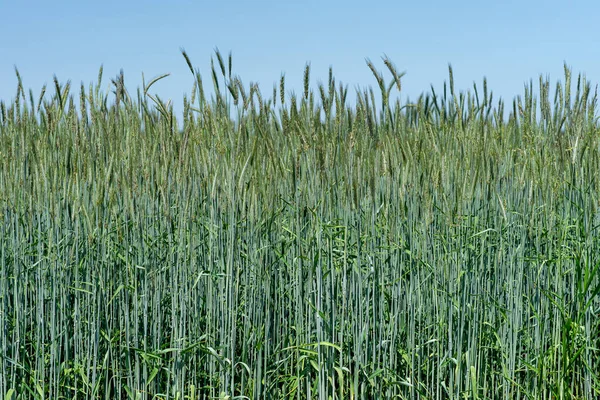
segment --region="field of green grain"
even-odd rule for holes
[[[544,77],[525,86],[524,94],[507,103],[494,98],[485,81],[464,93],[455,92],[451,68],[443,90],[430,89],[413,102],[400,102],[403,78],[389,59],[367,64],[379,84],[374,89],[358,90],[352,102],[346,86],[336,82],[331,69],[326,83],[310,88],[310,67],[305,67],[303,93],[291,93],[283,75],[268,95],[232,73],[232,59],[215,52],[210,77],[201,77],[184,51],[193,88],[180,120],[170,104],[157,96],[151,86],[166,75],[147,81],[134,93],[125,88],[123,73],[106,83],[101,70],[96,83],[78,88],[56,80],[38,95],[26,90],[17,71],[18,88],[12,102],[0,102],[0,396],[14,399],[600,399],[600,198],[600,134],[596,91],[584,77],[572,78],[569,68],[554,89]]]

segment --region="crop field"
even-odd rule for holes
[[[592,399],[600,398],[600,130],[595,86],[565,66],[564,77],[554,85],[542,77],[525,85],[525,93],[506,103],[494,97],[485,80],[466,92],[456,92],[451,71],[441,90],[429,89],[414,101],[401,101],[403,75],[387,57],[379,63],[366,60],[378,85],[352,93],[330,73],[323,83],[312,88],[310,66],[306,65],[301,93],[290,92],[283,75],[267,94],[232,72],[232,57],[214,53],[211,75],[203,78],[184,51],[182,61],[189,66],[191,93],[185,98],[181,118],[174,115],[172,104],[154,93],[153,84],[167,75],[147,81],[136,91],[127,90],[123,73],[106,82],[101,69],[96,83],[79,87],[56,80],[37,95],[24,89],[20,75],[14,100],[0,103],[0,395],[7,399]]]

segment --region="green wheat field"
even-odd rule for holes
[[[352,100],[330,70],[325,82],[311,88],[310,65],[305,66],[303,93],[287,91],[284,75],[267,94],[232,73],[232,57],[216,52],[211,60],[212,72],[205,81],[183,50],[190,72],[191,96],[185,97],[181,119],[174,114],[172,104],[156,95],[151,86],[168,74],[146,81],[135,93],[126,89],[123,73],[106,83],[100,72],[96,83],[78,88],[56,80],[38,94],[25,90],[17,70],[18,88],[12,102],[0,102],[0,395],[7,399],[592,399],[600,399],[600,128],[595,87],[582,76],[572,77],[569,67],[555,87],[544,77],[525,85],[525,92],[508,103],[494,97],[485,80],[465,93],[455,91],[451,67],[443,90],[429,89],[415,101],[401,102],[401,74],[386,56],[379,64],[366,60],[377,82],[376,88],[357,89]]]

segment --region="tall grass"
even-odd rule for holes
[[[600,397],[599,199],[600,133],[596,111],[597,94],[583,76],[573,85],[568,67],[551,100],[549,81],[540,78],[537,96],[532,82],[508,108],[484,85],[464,94],[455,91],[451,68],[448,83],[404,105],[394,93],[401,88],[402,74],[384,57],[385,73],[368,60],[379,90],[358,90],[355,105],[347,105],[347,87],[336,82],[330,69],[328,81],[314,90],[309,87],[310,66],[306,67],[302,94],[288,93],[283,75],[269,98],[231,72],[232,61],[217,52],[211,63],[214,95],[206,95],[203,80],[184,51],[194,81],[180,122],[169,103],[152,93],[152,85],[166,75],[148,81],[134,94],[126,89],[123,73],[111,80],[109,93],[102,92],[102,68],[96,84],[78,88],[55,81],[37,97],[25,91],[19,75],[15,99],[0,106],[0,392],[10,399],[117,398],[140,399],[364,399],[368,398],[429,399],[592,399]]]

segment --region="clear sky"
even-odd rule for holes
[[[364,60],[367,56],[384,72],[381,56],[387,54],[401,71],[405,71],[402,98],[415,98],[432,84],[439,90],[448,75],[448,63],[452,63],[457,89],[467,90],[487,76],[489,88],[506,100],[523,93],[523,84],[533,78],[535,84],[540,74],[549,75],[553,83],[563,79],[563,62],[572,67],[574,73],[583,72],[594,84],[600,81],[599,23],[600,3],[596,1],[437,1],[319,1],[251,0],[198,1],[106,0],[101,2],[81,1],[0,1],[0,100],[9,101],[15,97],[17,82],[13,67],[18,66],[26,90],[33,89],[36,97],[44,83],[51,85],[54,73],[62,83],[70,79],[78,94],[79,83],[95,82],[100,64],[104,65],[103,89],[123,68],[127,89],[134,95],[143,71],[147,80],[162,73],[172,73],[169,77],[153,86],[151,92],[174,101],[176,112],[181,113],[183,94],[191,91],[193,79],[180,52],[184,48],[210,88],[210,58],[217,46],[224,55],[233,52],[233,69],[246,85],[251,81],[258,82],[267,96],[282,73],[286,73],[287,89],[300,93],[305,62],[311,62],[312,84],[326,80],[331,65],[337,82],[348,84],[352,100],[355,86],[377,86]]]

